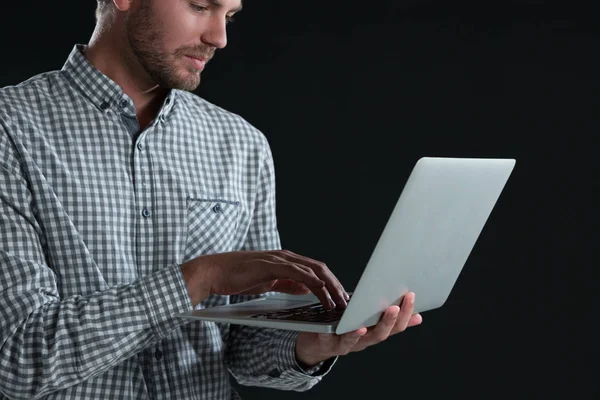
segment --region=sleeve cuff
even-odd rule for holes
[[[163,338],[173,329],[185,323],[185,320],[175,317],[176,314],[187,312],[193,308],[185,282],[179,264],[175,264],[161,270],[154,274],[143,279],[141,287],[143,296],[146,306],[146,311],[151,323],[152,328],[155,334],[159,339]]]
[[[277,349],[275,355],[275,363],[281,375],[288,375],[291,377],[319,378],[327,374],[336,362],[338,357],[333,357],[307,369],[303,369],[297,362],[295,350],[296,342],[300,332],[294,331],[281,331],[281,333],[275,340],[274,348]],[[276,375],[278,373],[274,370],[272,374]]]

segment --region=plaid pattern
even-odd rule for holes
[[[281,248],[276,225],[273,159],[265,137],[242,118],[185,91],[171,90],[155,120],[140,134],[132,100],[114,82],[94,68],[83,55],[85,46],[76,44],[61,71],[51,71],[33,77],[17,85],[0,89],[0,399],[46,398],[51,399],[222,399],[239,398],[229,383],[229,372],[242,384],[300,391],[313,387],[333,364],[303,372],[294,359],[296,332],[179,320],[172,315],[192,308],[179,264],[198,255],[245,249],[252,250]],[[199,308],[246,300],[236,296],[210,296]]]

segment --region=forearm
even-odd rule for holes
[[[318,382],[320,378],[310,376],[303,372],[297,364],[294,355],[294,347],[296,332],[272,330],[242,326],[232,326],[231,338],[229,342],[226,359],[229,370],[240,384],[248,386],[259,386],[277,389],[301,391],[308,390]]]
[[[76,296],[60,300],[52,287],[35,287],[28,291],[19,290],[15,287],[6,289],[0,298],[0,306],[4,311],[1,320],[0,341],[0,391],[13,398],[38,398],[53,392],[76,384],[104,372],[119,362],[128,358],[164,337],[169,331],[183,322],[173,319],[172,314],[189,310],[191,306],[178,266],[171,266],[131,284],[114,288],[85,297]],[[9,262],[0,256],[0,264]]]
[[[189,261],[181,265],[181,271],[190,299],[191,303],[194,307],[207,298],[210,294],[210,285],[208,285],[210,278],[206,274],[207,268],[204,268],[203,261],[207,258],[201,259],[202,258]]]
[[[258,328],[240,325],[230,325],[227,343],[226,363],[231,373],[241,385],[260,386],[286,390],[304,391],[314,386],[328,370],[328,365],[319,370],[320,365],[316,366],[319,376],[311,376],[312,370],[306,371],[296,362],[295,347],[298,332]],[[269,146],[265,139],[261,173],[258,178],[255,205],[243,250],[254,251],[279,250],[281,246],[276,222],[275,201],[275,180],[273,160]],[[232,303],[250,300],[256,296],[231,296]]]
[[[229,369],[232,374],[240,384],[248,386],[259,386],[285,390],[304,391],[309,389],[319,382],[323,375],[328,372],[333,362],[321,363],[311,366],[299,364],[295,354],[295,349],[298,332],[281,330],[259,328],[240,325],[230,325],[227,345],[226,362]],[[241,301],[237,296],[232,296],[232,302]],[[244,300],[248,300],[250,296],[244,296]]]

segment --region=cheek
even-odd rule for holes
[[[162,46],[166,51],[171,53],[182,47],[188,47],[197,45],[198,39],[200,35],[198,23],[198,18],[191,12],[184,7],[185,2],[178,2],[174,5],[170,4],[168,8],[155,10],[159,16],[156,21],[162,40]]]
[[[171,50],[175,50],[182,47],[197,47],[200,36],[200,31],[197,19],[192,16],[184,15],[184,16],[170,22],[173,23],[163,25],[163,35],[166,46]]]

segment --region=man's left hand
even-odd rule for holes
[[[413,314],[415,294],[411,292],[405,295],[400,308],[394,305],[387,308],[379,322],[374,326],[369,328],[363,327],[359,329],[342,335],[304,332],[300,333],[296,343],[296,357],[300,365],[304,367],[309,367],[335,356],[344,355],[353,352],[361,351],[368,347],[381,342],[393,335],[404,331],[409,327],[419,325],[422,321],[421,314]]]

